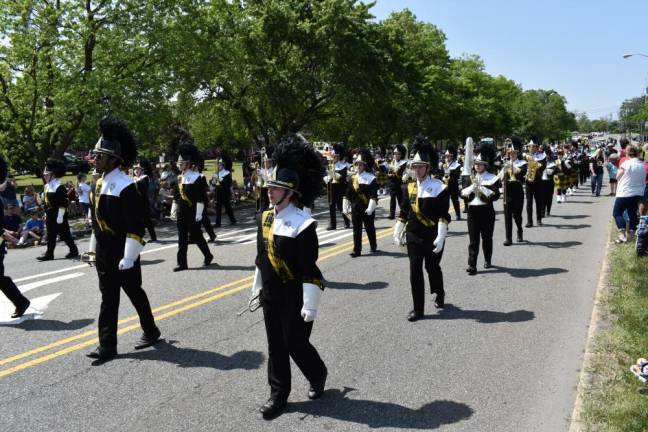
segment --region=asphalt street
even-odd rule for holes
[[[606,196],[591,198],[587,184],[564,204],[555,204],[544,226],[524,230],[526,242],[503,248],[504,224],[499,201],[492,269],[484,270],[481,255],[476,276],[466,275],[468,235],[465,220],[451,222],[442,262],[446,291],[446,309],[436,311],[428,293],[425,319],[412,324],[405,319],[411,307],[408,258],[391,240],[392,221],[385,219],[388,198],[381,200],[377,222],[380,254],[370,255],[366,244],[361,258],[349,258],[351,230],[325,231],[328,217],[321,205],[314,212],[319,220],[320,266],[328,283],[311,338],[330,370],[326,393],[319,401],[309,401],[306,395],[308,384],[293,364],[293,388],[287,413],[272,422],[262,420],[257,408],[270,396],[266,380],[266,341],[261,312],[238,314],[247,304],[254,267],[256,231],[248,210],[239,225],[218,230],[219,243],[210,245],[218,265],[201,269],[202,257],[195,246],[190,246],[189,271],[174,273],[176,246],[173,226],[161,227],[160,242],[147,244],[142,257],[144,284],[165,339],[154,347],[136,352],[132,348],[141,331],[127,296],[122,296],[118,359],[95,368],[84,354],[96,346],[96,324],[100,300],[95,269],[77,261],[65,260],[66,246],[59,242],[55,261],[40,263],[34,260],[43,248],[11,250],[4,263],[8,272],[35,305],[22,320],[10,320],[11,305],[0,299],[0,424],[4,430],[57,431],[181,431],[359,431],[363,430],[552,431],[567,430],[575,396],[593,301],[604,252],[613,199]],[[79,241],[80,250],[87,248],[87,240]]]

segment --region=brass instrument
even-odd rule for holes
[[[473,166],[473,165],[474,140],[469,136],[466,140],[464,161],[462,173],[462,186],[464,187],[468,186],[469,180],[470,180]]]
[[[527,160],[527,173],[526,178],[527,182],[533,183],[535,180],[537,173],[537,171],[540,165],[535,159],[532,155],[526,154],[524,155],[526,162]]]
[[[328,161],[328,176],[330,180],[330,183],[334,184],[338,184],[339,182],[337,179],[335,167],[336,164],[333,158],[329,158]]]
[[[485,205],[488,203],[481,199],[482,194],[481,190],[482,184],[482,180],[480,175],[476,174],[472,176],[471,175],[470,179],[473,186],[474,199],[468,204],[474,206]]]

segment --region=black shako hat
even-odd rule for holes
[[[46,174],[51,174],[58,178],[60,178],[64,176],[66,172],[66,168],[64,162],[58,159],[51,158],[46,161],[44,172]]]
[[[104,154],[119,159],[122,163],[122,165],[129,166],[133,163],[137,156],[137,146],[134,136],[124,121],[115,117],[110,116],[101,120],[99,126],[101,135],[93,150],[93,154]]]
[[[410,165],[419,165],[423,164],[428,165],[435,170],[438,165],[438,154],[428,139],[428,138],[421,135],[418,135],[414,138],[411,153],[413,156]]]

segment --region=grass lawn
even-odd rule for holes
[[[587,384],[583,397],[583,409],[582,418],[585,430],[606,431],[648,431],[648,393],[639,390],[644,386],[628,369],[641,357],[648,358],[648,257],[636,257],[634,243],[620,246],[611,245],[609,255],[609,287],[602,296],[602,306],[605,324],[596,337],[593,359],[589,372],[593,379]],[[612,235],[616,237],[616,229],[612,229]]]

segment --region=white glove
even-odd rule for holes
[[[444,223],[439,223],[438,228],[438,233],[436,238],[433,243],[436,246],[433,252],[438,254],[443,250],[446,237],[447,237],[448,225]]]
[[[406,170],[402,176],[401,180],[402,180],[403,183],[407,183],[410,180],[411,176],[409,170]]]
[[[126,242],[124,248],[124,254],[118,265],[119,270],[127,270],[133,267],[135,262],[139,256],[144,246],[141,242],[130,237],[126,237]]]
[[[96,253],[96,238],[93,231],[93,233],[91,235],[88,249],[88,253],[92,253],[92,254]]]
[[[305,322],[311,322],[316,318],[318,306],[321,298],[322,290],[316,285],[309,283],[303,283],[303,306],[301,310],[301,315]]]
[[[328,184],[331,180],[329,176],[327,174],[325,177],[324,175],[323,181],[324,179],[324,183]]]
[[[365,212],[367,215],[371,215],[375,211],[377,204],[375,200],[374,199],[370,199],[368,205],[368,206]]]
[[[395,224],[394,229],[393,239],[395,244],[400,245],[402,245],[400,241],[402,233],[405,228],[405,224],[401,221],[400,220]]]
[[[343,199],[343,214],[348,215],[352,213],[352,206],[350,201],[345,197]]]
[[[172,204],[170,212],[170,217],[171,219],[175,219],[177,215],[177,211],[178,205],[176,201],[173,201]]]
[[[64,208],[60,208],[59,206],[56,222],[58,224],[62,224],[64,219],[64,216],[66,212],[66,209]]]
[[[461,195],[464,197],[468,198],[469,196],[473,191],[475,187],[473,186],[475,185],[471,185],[467,187],[463,189],[462,188]]]
[[[568,169],[572,168],[571,167],[571,165],[569,161],[566,160],[563,162],[567,168]]]
[[[255,311],[260,305],[260,295],[262,287],[262,281],[259,269],[257,266],[255,270],[254,280],[251,289],[250,299],[248,303],[248,307],[250,311]]]
[[[480,189],[480,193],[484,196],[488,198],[494,194],[494,192],[490,189],[484,186],[481,186]]]
[[[341,178],[341,174],[337,172],[335,174],[335,180],[340,180]]]
[[[200,202],[197,202],[196,205],[196,212],[195,221],[197,222],[201,222],[204,209],[204,203]]]

